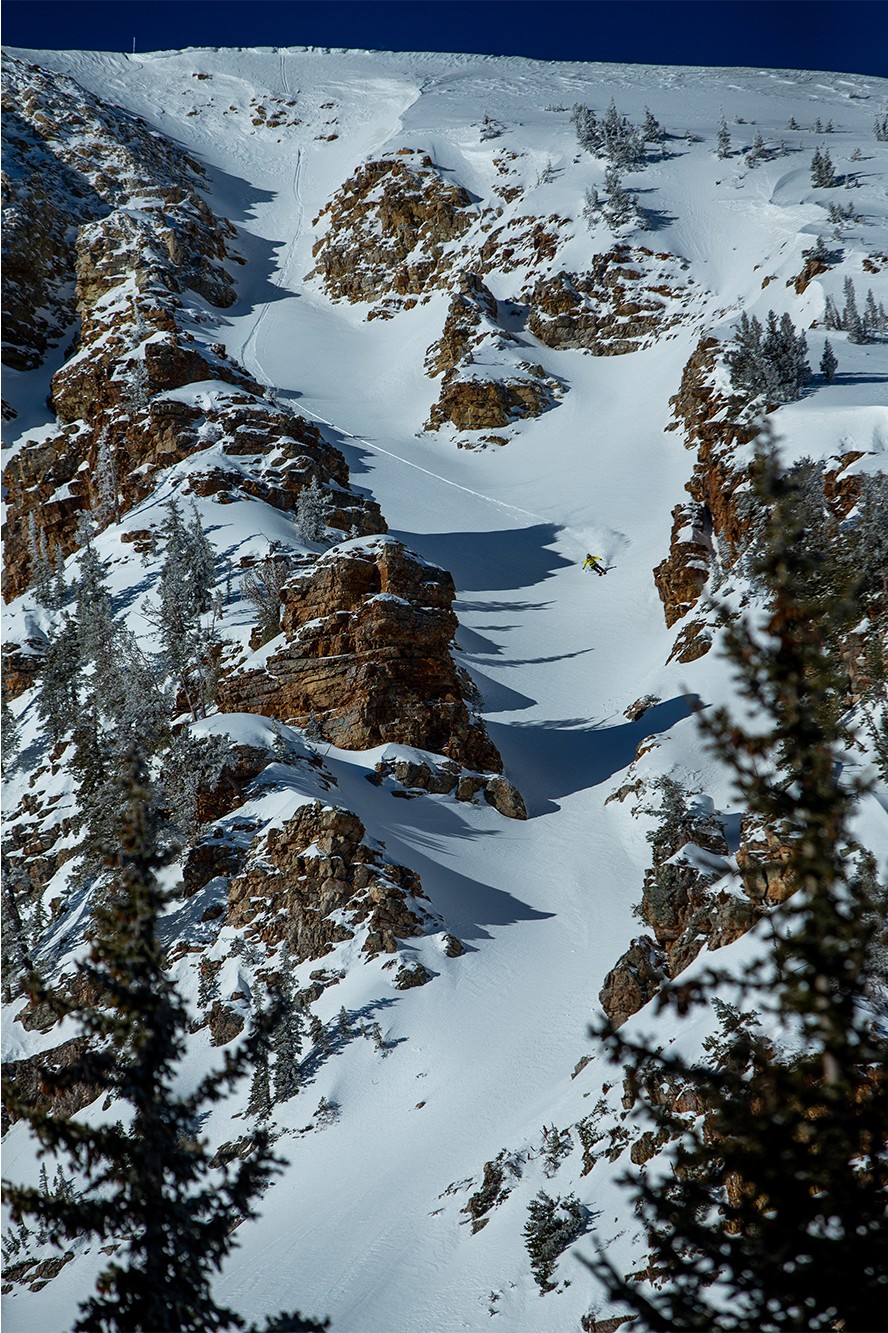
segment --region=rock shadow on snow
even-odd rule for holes
[[[604,725],[587,718],[565,719],[548,723],[488,723],[488,729],[504,760],[507,770],[525,798],[530,818],[555,811],[557,799],[598,786],[626,768],[635,757],[639,743],[648,736],[663,733],[695,712],[700,702],[695,695],[682,695],[663,702],[649,709],[639,721]]]
[[[540,523],[511,529],[438,533],[415,533],[399,531],[392,533],[410,549],[417,550],[426,558],[441,565],[452,573],[459,593],[496,591],[532,587],[555,575],[558,570],[570,565],[571,561],[552,549],[562,528],[558,524]]]

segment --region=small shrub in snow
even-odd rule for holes
[[[287,561],[282,556],[273,555],[245,571],[241,581],[241,589],[243,594],[256,610],[257,616],[256,626],[260,646],[275,637],[280,631],[281,592],[291,574]]]

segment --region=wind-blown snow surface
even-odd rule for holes
[[[497,1323],[517,1333],[565,1333],[597,1302],[596,1288],[575,1257],[592,1247],[589,1237],[575,1244],[556,1272],[571,1283],[542,1298],[532,1280],[521,1233],[535,1191],[574,1192],[596,1217],[590,1228],[629,1262],[632,1224],[605,1161],[581,1177],[578,1144],[550,1181],[538,1153],[543,1124],[565,1127],[590,1111],[613,1073],[598,1059],[572,1079],[603,978],[639,928],[630,915],[648,862],[647,819],[633,819],[626,804],[606,804],[645,735],[660,733],[648,771],[679,774],[732,813],[728,779],[702,751],[685,693],[718,703],[731,694],[725,665],[714,653],[689,666],[665,665],[672,643],[650,572],[668,551],[671,507],[683,499],[691,457],[665,428],[682,369],[702,330],[724,334],[739,310],[789,309],[805,325],[821,314],[828,280],[815,280],[801,299],[785,283],[802,268],[801,251],[826,229],[823,202],[809,184],[810,152],[825,141],[841,170],[859,145],[861,188],[849,195],[867,221],[844,242],[851,272],[887,295],[859,266],[863,251],[885,243],[885,147],[871,133],[888,85],[872,78],[791,72],[568,65],[483,57],[262,49],[147,54],[21,53],[141,115],[209,168],[213,208],[239,227],[239,303],[214,319],[230,353],[309,418],[328,425],[358,484],[373,493],[396,536],[455,575],[461,658],[480,688],[487,725],[529,807],[526,824],[437,796],[402,802],[364,780],[380,752],[327,754],[337,802],[355,810],[392,859],[417,869],[434,906],[470,951],[427,986],[401,994],[375,966],[356,968],[317,1005],[325,1019],[344,1007],[373,1014],[392,1048],[384,1058],[361,1040],[324,1062],[279,1123],[298,1132],[322,1094],[342,1107],[338,1122],[318,1132],[285,1134],[276,1145],[288,1164],[219,1280],[217,1296],[252,1317],[290,1307],[332,1316],[336,1333],[445,1333]],[[452,432],[421,433],[439,386],[423,373],[424,350],[440,335],[447,295],[390,319],[366,322],[366,307],[332,303],[305,276],[312,267],[313,218],[360,162],[406,145],[428,152],[449,178],[490,201],[491,159],[507,149],[526,193],[518,211],[578,219],[560,265],[586,267],[594,244],[580,217],[586,186],[601,185],[600,163],[579,152],[568,111],[579,100],[603,112],[611,98],[635,121],[649,105],[683,151],[628,179],[658,220],[641,242],[688,259],[700,294],[691,319],[648,350],[606,359],[534,344],[532,357],[571,386],[555,410],[509,428],[506,449],[457,450]],[[778,415],[789,458],[858,448],[882,456],[888,441],[886,345],[852,347],[840,339],[841,378]],[[105,1257],[92,1250],[37,1294],[9,1298],[10,1326],[25,1333],[64,1328]],[[512,1195],[475,1236],[460,1212],[485,1163],[505,1148],[529,1157]],[[713,135],[722,110],[738,147],[755,133],[802,150],[747,170],[742,158],[716,160]],[[299,125],[256,126],[252,106],[271,95],[294,102]],[[888,842],[886,811],[872,798],[862,808],[867,843],[884,859]],[[8,1138],[6,1175],[30,1170],[31,1151],[21,1126]],[[47,372],[12,377],[7,396],[34,405]],[[644,693],[664,701],[636,724],[622,710]],[[803,126],[834,120],[832,137],[786,133],[791,115]],[[594,578],[580,567],[587,549],[608,560],[608,578]],[[486,142],[478,130],[485,114],[504,125],[501,137]],[[224,548],[250,537],[231,528],[211,535]],[[435,972],[434,944],[423,940],[417,952]],[[819,362],[823,333],[810,332],[811,363]],[[500,300],[514,293],[494,277],[487,280]],[[731,947],[741,966],[753,940]],[[214,525],[238,522],[216,507]]]

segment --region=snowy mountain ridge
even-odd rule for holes
[[[262,49],[148,53],[9,52],[7,96],[26,129],[9,130],[13,273],[23,286],[4,383],[7,493],[5,671],[22,742],[3,795],[11,852],[26,869],[15,890],[34,955],[58,977],[81,949],[90,888],[76,881],[76,788],[64,744],[52,749],[36,711],[37,683],[60,610],[35,596],[42,541],[70,589],[84,568],[80,513],[91,511],[114,605],[152,663],[168,500],[193,505],[214,552],[216,698],[189,732],[226,738],[227,766],[198,795],[197,830],[168,880],[185,886],[164,921],[173,973],[196,1014],[184,1079],[196,1079],[242,1031],[286,948],[306,1020],[299,1094],[272,1107],[278,1150],[289,1162],[218,1282],[220,1297],[252,1317],[298,1304],[355,1333],[435,1328],[591,1329],[609,1313],[577,1258],[595,1235],[628,1270],[642,1258],[616,1175],[639,1158],[617,1075],[591,1048],[586,1028],[604,985],[630,1016],[707,941],[740,967],[756,953],[755,848],[767,834],[745,827],[726,771],[702,746],[690,702],[731,703],[732,685],[703,599],[713,586],[734,609],[756,601],[744,568],[752,426],[737,406],[725,356],[741,315],[788,315],[817,367],[828,335],[839,362],[770,414],[787,463],[820,462],[839,519],[853,518],[868,480],[883,486],[887,424],[885,336],[877,309],[888,300],[884,140],[872,132],[888,97],[885,80],[801,72],[564,65],[492,57]],[[53,1274],[10,1282],[7,1317],[21,1330],[67,1326],[105,1258],[82,1251]],[[528,1204],[540,1189],[582,1202],[586,1229],[556,1266],[556,1289],[542,1295],[523,1247]],[[655,908],[650,841],[664,776],[683,785],[689,822],[663,858],[686,866],[683,907]],[[846,768],[876,775],[864,650],[885,627],[863,607],[859,643],[849,645],[849,699],[861,744]],[[603,122],[612,98],[631,128],[655,120],[614,179],[612,156],[582,148],[571,108],[584,104]],[[7,993],[6,1059],[25,1062],[76,1035],[40,1021]],[[855,834],[884,863],[888,844],[884,785],[860,802]],[[871,339],[825,327],[829,297],[844,320],[850,278],[860,312],[873,291]],[[214,1147],[243,1134],[248,1088],[202,1126]],[[38,1164],[22,1124],[6,1136],[6,1172],[37,1181]],[[247,588],[251,571],[271,580],[273,623],[263,629]],[[813,151],[829,151],[836,183],[812,184]],[[581,567],[588,551],[609,567],[604,579]],[[716,155],[720,120],[731,143]]]

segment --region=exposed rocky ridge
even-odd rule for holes
[[[381,953],[397,955],[404,940],[442,929],[441,924],[422,904],[426,901],[418,875],[384,859],[380,851],[368,846],[360,818],[348,811],[314,802],[300,808],[282,827],[273,829],[253,847],[244,869],[230,881],[228,897],[228,923],[245,928],[248,935],[271,947],[286,942],[296,961],[322,958],[338,944],[362,934],[361,951],[370,959]]]
[[[786,868],[791,850],[777,830],[765,826],[759,817],[744,816],[741,820],[738,851],[732,859],[719,820],[710,814],[696,814],[692,806],[679,818],[665,823],[652,840],[652,863],[644,878],[642,897],[635,914],[653,931],[635,938],[605,978],[599,999],[611,1022],[618,1026],[655,996],[664,980],[677,978],[705,947],[713,951],[733,942],[748,931],[765,914],[791,897],[798,885]],[[640,812],[646,785],[640,778],[614,794],[621,800],[631,792],[638,800],[634,813]]]
[[[310,722],[341,748],[366,748],[389,741],[441,753],[472,769],[500,771],[502,763],[483,726],[471,718],[449,648],[458,623],[451,607],[456,593],[450,574],[423,561],[390,537],[348,542],[327,552],[310,572],[293,579],[283,590],[282,628],[287,644],[270,654],[264,667],[232,675],[223,683],[219,701],[222,711],[258,712],[303,726]]]
[[[446,421],[465,431],[504,427],[514,420],[537,416],[555,404],[562,388],[561,382],[546,374],[541,366],[519,359],[520,340],[501,326],[497,300],[476,273],[466,272],[459,274],[457,291],[452,294],[441,338],[428,349],[425,366],[431,378],[443,374],[439,401],[433,405],[425,430],[438,430]],[[506,373],[493,374],[487,367],[502,363],[501,353],[509,354]]]
[[[692,500],[674,508],[669,553],[653,572],[668,627],[685,618],[669,658],[688,663],[708,652],[713,640],[712,630],[705,616],[685,620],[696,606],[714,568],[729,572],[747,549],[755,527],[756,513],[748,461],[738,461],[738,450],[756,439],[759,426],[740,397],[727,395],[717,387],[716,372],[722,345],[715,338],[703,337],[684,368],[679,390],[670,400],[675,420],[669,429],[682,429],[685,446],[695,454],[691,476],[685,487]],[[862,455],[851,450],[830,460],[824,472],[824,494],[836,518],[841,521],[853,510],[860,492],[860,481],[846,470]],[[859,697],[866,672],[862,664],[868,632],[842,647],[849,669],[850,696]]]
[[[17,91],[39,126],[49,121],[42,104],[49,98],[60,125],[71,133],[52,149],[82,167],[82,147],[75,132],[89,112],[98,123],[94,175],[106,192],[102,218],[78,227],[75,243],[51,250],[56,270],[75,283],[80,348],[52,378],[52,405],[62,426],[57,435],[24,444],[4,471],[8,502],[4,583],[7,598],[18,595],[34,578],[28,538],[29,516],[35,514],[49,560],[76,550],[79,514],[88,509],[100,528],[152,493],[158,471],[219,443],[231,456],[257,455],[248,468],[238,461],[195,478],[194,489],[225,502],[238,493],[259,498],[279,509],[292,510],[303,486],[315,480],[330,491],[329,523],[345,533],[386,530],[377,505],[351,491],[344,459],[306,421],[264,401],[262,388],[227,355],[224,345],[199,337],[202,316],[182,299],[186,287],[221,305],[233,300],[231,280],[222,266],[231,225],[217,219],[193,187],[199,168],[146,126],[123,123],[129,137],[120,148],[92,107],[68,106],[81,91],[68,79],[58,87],[47,77],[34,75],[40,94]],[[46,151],[29,140],[22,150],[24,167],[37,169]],[[142,171],[135,170],[144,140],[149,140]],[[39,302],[40,292],[27,289],[26,301]],[[175,391],[198,385],[188,396]]]
[[[180,286],[198,291],[215,305],[229,305],[234,299],[233,284],[223,265],[232,228],[215,218],[197,191],[204,175],[198,164],[139,118],[99,100],[72,80],[7,55],[4,59],[4,253],[5,363],[21,369],[33,368],[74,319],[75,307],[70,286],[74,267],[74,238],[80,225],[97,221],[139,199],[130,221],[137,226],[138,213],[159,215],[160,225],[154,228],[179,271]]]
[[[671,254],[657,254],[646,248],[619,244],[607,252],[593,256],[589,270],[579,274],[564,271],[540,278],[530,291],[528,327],[543,343],[554,348],[584,348],[599,356],[628,354],[648,345],[667,330],[688,319],[693,278],[687,277],[688,264]]]
[[[511,782],[498,772],[492,776],[462,772],[458,764],[450,759],[438,764],[432,755],[425,758],[384,758],[376,764],[374,773],[367,778],[378,786],[385,786],[396,796],[408,799],[427,793],[439,795],[454,793],[458,801],[473,801],[479,793],[483,793],[484,799],[506,817],[522,820],[528,818],[523,798]]]

